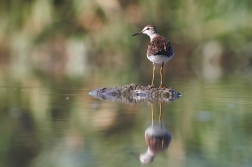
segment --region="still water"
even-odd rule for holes
[[[1,109],[1,124],[0,129],[1,133],[0,146],[0,166],[65,167],[70,166],[75,167],[90,166],[94,167],[115,166],[143,166],[138,157],[150,152],[145,163],[149,163],[149,166],[171,166],[175,167],[194,166],[252,166],[252,102],[252,88],[250,79],[238,75],[212,81],[195,78],[176,78],[168,79],[164,83],[182,94],[181,98],[169,103],[142,103],[133,105],[110,101],[96,99],[88,94],[92,90],[100,87],[113,86],[121,86],[132,83],[132,81],[113,82],[109,84],[96,78],[91,78],[87,81],[75,81],[68,79],[54,79],[42,81],[38,78],[31,76],[14,80],[2,81],[0,89]],[[139,84],[148,85],[149,80],[139,81]],[[154,135],[158,131],[162,131],[163,136]],[[151,146],[151,142],[158,142],[159,146]],[[146,133],[149,140],[145,139]]]

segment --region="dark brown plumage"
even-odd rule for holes
[[[148,46],[147,52],[147,56],[164,55],[165,55],[169,57],[171,57],[173,54],[173,49],[169,41],[165,38],[159,35],[155,37],[154,37],[151,42]]]

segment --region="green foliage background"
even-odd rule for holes
[[[191,0],[161,1],[163,0],[153,1],[149,0],[143,1],[139,0],[135,1],[115,0],[104,1],[98,0],[74,0],[70,1],[66,0],[15,0],[7,1],[1,0],[0,25],[0,44],[2,61],[7,61],[15,57],[12,50],[23,50],[29,51],[24,57],[29,57],[30,64],[36,64],[39,58],[41,63],[49,63],[45,60],[42,60],[38,54],[45,55],[45,50],[54,57],[53,51],[57,52],[61,55],[56,58],[60,66],[64,66],[64,58],[70,56],[67,50],[69,40],[82,44],[78,47],[85,47],[87,60],[93,64],[93,68],[100,67],[106,68],[111,66],[116,68],[117,70],[129,68],[135,70],[140,66],[143,73],[145,67],[149,66],[149,62],[145,61],[140,65],[144,57],[148,41],[147,37],[134,38],[130,35],[139,31],[147,24],[152,24],[156,26],[161,34],[169,39],[172,43],[176,53],[176,57],[173,64],[169,65],[174,73],[182,74],[173,69],[179,64],[185,68],[190,68],[186,62],[193,56],[193,62],[201,66],[202,53],[200,51],[208,41],[215,41],[221,50],[220,63],[221,69],[228,73],[232,73],[236,71],[243,72],[251,68],[251,43],[252,35],[251,10],[252,6],[251,1],[247,0],[240,1],[232,0],[209,1]],[[41,50],[42,44],[45,47]],[[47,69],[40,69],[43,71]]]
[[[145,130],[151,123],[150,107],[144,104],[134,106],[97,100],[89,96],[88,92],[99,87],[119,86],[134,83],[145,85],[151,84],[152,63],[146,58],[146,49],[150,39],[146,36],[130,36],[139,31],[147,24],[152,24],[156,26],[160,34],[164,36],[170,40],[175,51],[175,57],[164,66],[164,82],[166,86],[171,86],[182,94],[182,98],[171,104],[164,104],[163,121],[171,132],[173,137],[172,142],[165,154],[158,155],[152,166],[251,166],[252,144],[251,122],[252,118],[251,109],[252,39],[252,0],[104,0],[0,0],[0,130],[1,134],[0,143],[0,166],[35,166],[136,166],[141,164],[129,154],[132,150],[138,153],[146,148],[143,135]],[[159,78],[157,72],[155,85],[158,85]],[[156,117],[159,110],[156,104],[155,110]]]

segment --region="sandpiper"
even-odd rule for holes
[[[159,35],[155,26],[151,25],[148,25],[144,27],[143,30],[137,33],[132,35],[133,36],[141,34],[147,34],[150,38],[150,43],[148,46],[147,53],[147,57],[152,63],[153,61],[153,69],[152,82],[151,86],[154,86],[154,78],[155,68],[155,64],[161,64],[160,73],[160,75],[161,79],[159,88],[163,88],[163,82],[162,84],[163,74],[163,65],[171,59],[174,55],[174,51],[169,41],[164,37]]]

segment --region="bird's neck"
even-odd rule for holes
[[[157,34],[153,34],[149,35],[150,39],[151,42],[155,37],[159,36],[160,35],[156,33]]]

